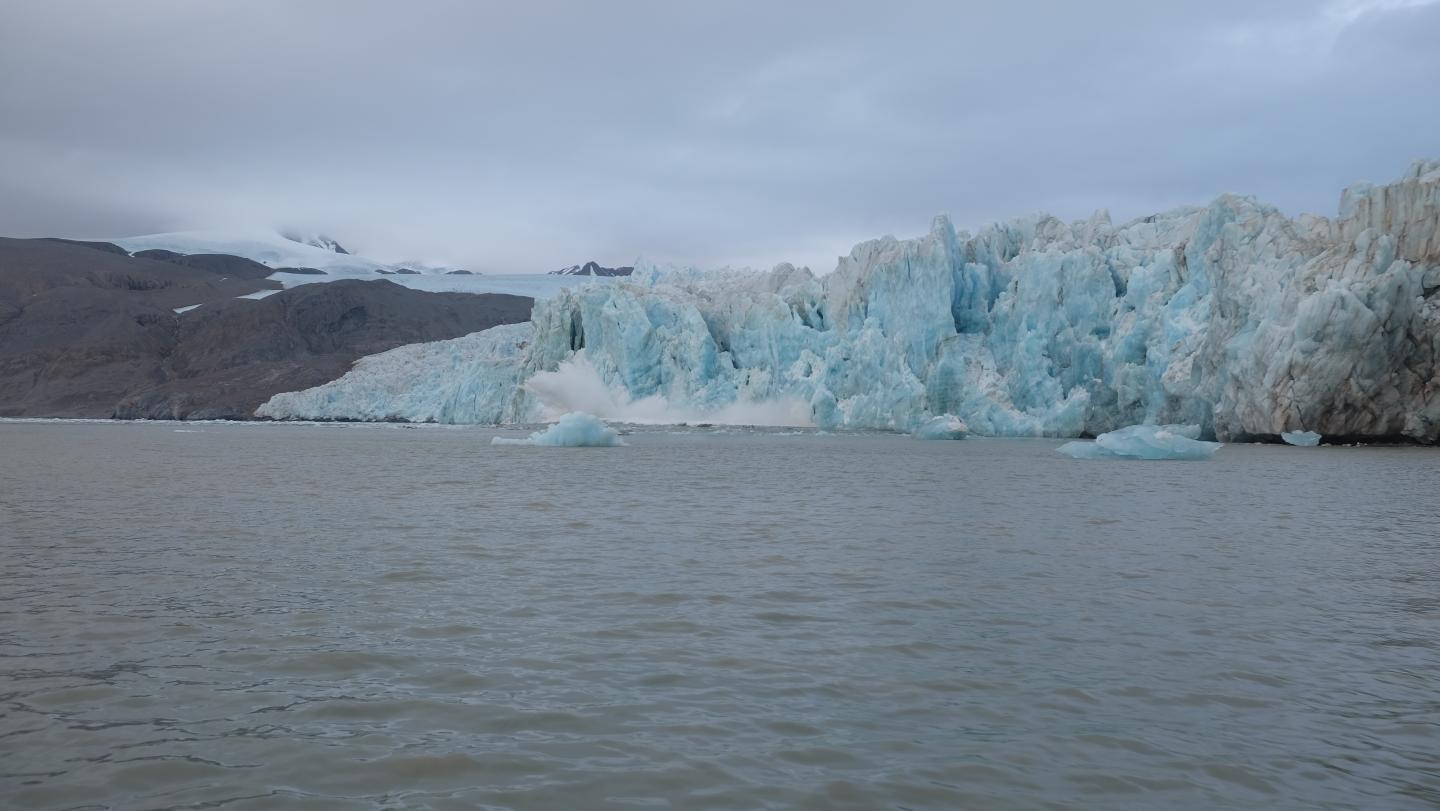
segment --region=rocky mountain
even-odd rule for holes
[[[0,417],[253,418],[254,409],[273,394],[318,385],[343,374],[357,358],[410,343],[449,339],[494,326],[528,320],[533,300],[524,296],[422,292],[384,281],[345,280],[286,289],[264,278],[271,270],[241,257],[149,251],[133,258],[112,244],[0,238]]]
[[[571,276],[591,276],[610,277],[629,276],[634,272],[634,266],[624,266],[611,268],[602,266],[593,261],[588,261],[582,265],[575,265],[550,272],[550,275]]]

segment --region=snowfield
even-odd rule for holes
[[[132,254],[143,250],[160,249],[183,254],[225,254],[243,257],[273,268],[308,268],[323,271],[325,275],[276,273],[269,277],[289,288],[304,284],[321,283],[343,279],[387,280],[412,289],[434,292],[496,293],[541,298],[548,298],[567,288],[586,283],[605,283],[611,281],[609,277],[562,276],[543,274],[453,274],[454,266],[419,261],[388,263],[320,247],[336,243],[319,237],[311,238],[316,244],[297,242],[271,231],[236,233],[216,231],[186,231],[138,236],[109,240]],[[399,273],[403,268],[417,273]]]

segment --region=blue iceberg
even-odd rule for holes
[[[1316,432],[1310,431],[1287,431],[1280,434],[1283,441],[1287,444],[1300,447],[1313,447],[1318,445],[1322,439],[1322,435]]]
[[[1199,425],[1135,425],[1102,434],[1093,442],[1069,442],[1057,449],[1061,453],[1080,459],[1202,460],[1210,458],[1222,447],[1221,443],[1198,440]]]
[[[492,445],[524,445],[562,447],[611,447],[624,445],[617,431],[598,418],[582,412],[573,412],[563,416],[554,424],[542,431],[535,432],[525,439],[517,439],[498,437],[492,438]]]
[[[945,414],[929,419],[914,431],[913,435],[918,439],[935,440],[958,440],[966,438],[968,434],[968,428],[965,422],[954,415]]]

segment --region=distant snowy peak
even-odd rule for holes
[[[633,266],[624,266],[611,268],[602,266],[593,261],[588,261],[582,265],[574,265],[555,271],[551,271],[549,275],[574,276],[592,276],[609,277],[628,276],[632,274],[634,270]]]
[[[318,248],[333,253],[345,255],[350,255],[350,252],[337,241],[323,234],[309,235],[294,231],[287,230],[281,232],[281,236],[290,241]]]
[[[111,240],[115,244],[132,253],[147,250],[163,250],[181,254],[224,254],[246,258],[273,268],[310,268],[322,271],[329,275],[350,276],[371,275],[382,269],[394,271],[389,264],[350,254],[332,240],[330,247],[296,239],[293,234],[284,235],[274,231],[259,230],[255,231],[187,231],[144,235]]]

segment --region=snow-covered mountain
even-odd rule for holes
[[[300,243],[275,231],[187,231],[155,234],[108,240],[131,254],[144,250],[159,249],[181,254],[225,254],[243,257],[275,269],[276,273],[269,277],[287,287],[345,279],[384,279],[413,289],[435,292],[499,293],[546,298],[563,289],[581,284],[612,281],[611,277],[578,277],[541,274],[482,274],[451,265],[422,261],[384,262],[347,253],[334,240],[315,239],[319,244]]]
[[[612,267],[604,267],[593,261],[588,261],[581,265],[574,265],[550,272],[550,275],[611,277],[626,276],[632,275],[634,267],[630,266]]]
[[[322,234],[312,234],[308,235],[293,231],[284,231],[280,234],[288,240],[340,254],[350,254],[338,241]]]
[[[265,406],[270,417],[433,417],[442,413],[473,422],[520,422],[577,409],[616,419],[690,419],[781,424],[798,419],[821,427],[911,429],[934,415],[955,414],[980,435],[1079,436],[1139,423],[1198,423],[1206,436],[1232,439],[1304,430],[1330,435],[1440,441],[1440,167],[1440,161],[1418,163],[1388,186],[1358,185],[1344,191],[1338,217],[1288,216],[1251,198],[1226,195],[1204,207],[1184,208],[1114,226],[1103,212],[1085,222],[1065,223],[1043,214],[959,234],[943,216],[924,237],[902,240],[888,237],[860,244],[825,278],[784,264],[767,273],[675,271],[642,266],[631,279],[564,290],[534,308],[532,338],[510,364],[476,365],[465,351],[416,353],[415,361],[437,364],[425,375],[412,368],[383,386],[346,376],[302,397],[281,395]],[[440,408],[437,399],[468,397],[465,407]]]
[[[367,276],[382,270],[394,272],[395,265],[350,254],[331,240],[313,239],[317,244],[298,240],[273,231],[206,231],[202,230],[153,234],[109,240],[132,253],[143,250],[162,249],[184,254],[226,254],[244,257],[273,268],[297,267],[321,270],[329,275],[346,276]]]

